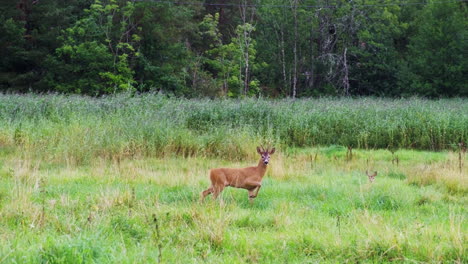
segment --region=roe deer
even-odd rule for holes
[[[366,169],[366,173],[368,177],[370,182],[372,183],[377,175],[377,171],[373,171],[375,172],[373,174],[369,174],[369,173]]]
[[[257,166],[236,169],[232,168],[218,168],[210,170],[210,174],[211,186],[201,193],[201,201],[208,195],[212,193],[215,200],[226,186],[248,189],[249,199],[252,204],[254,198],[257,196],[261,186],[262,179],[265,174],[270,158],[270,155],[275,152],[275,147],[270,150],[257,147],[257,152],[262,156]]]

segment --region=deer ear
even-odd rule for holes
[[[258,154],[260,154],[261,156],[262,153],[259,146],[258,148],[257,146],[257,150]]]
[[[271,154],[275,153],[275,148],[272,148],[269,152],[269,154]]]

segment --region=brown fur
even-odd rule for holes
[[[372,174],[370,174],[367,170],[366,173],[368,177],[370,182],[372,183],[377,175],[377,171],[373,171],[375,172]]]
[[[207,195],[212,194],[214,199],[216,199],[226,186],[240,188],[248,190],[249,200],[253,203],[253,199],[257,196],[261,186],[262,179],[266,172],[267,168],[267,164],[264,163],[264,157],[267,156],[269,160],[269,155],[274,153],[275,149],[274,148],[270,151],[265,151],[257,148],[258,153],[262,156],[257,166],[236,169],[232,168],[218,168],[210,170],[210,174],[211,186],[200,194],[202,201]]]

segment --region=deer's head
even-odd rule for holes
[[[366,169],[366,173],[368,177],[370,182],[372,183],[377,175],[377,171],[373,171],[375,172],[372,174],[370,174]]]
[[[273,148],[270,150],[266,149],[266,150],[262,147],[257,147],[257,151],[261,156],[261,158],[264,164],[266,165],[268,164],[270,159],[270,155],[274,153],[275,152],[275,148]]]

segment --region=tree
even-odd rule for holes
[[[219,29],[219,14],[215,12],[215,15],[207,14],[200,24],[199,34],[203,40],[203,44],[204,48],[197,57],[199,58],[194,68],[194,78],[193,76],[194,86],[196,90],[201,85],[195,85],[201,81],[203,83],[205,94],[209,89],[208,93],[225,96],[233,93],[229,93],[229,81],[235,69],[235,64],[234,59],[236,56],[236,50],[230,45],[224,45],[222,39],[222,35]],[[217,88],[221,86],[221,90]]]
[[[196,91],[192,91],[192,75],[189,73],[197,57],[191,52],[198,41],[197,31],[198,23],[197,18],[201,16],[202,5],[184,6],[186,5],[174,5],[166,3],[158,3],[151,1],[136,2],[136,7],[135,16],[139,18],[139,23],[141,26],[141,38],[140,53],[135,70],[135,78],[138,83],[138,90],[142,91],[157,90],[181,96],[195,96]],[[192,1],[196,3],[201,1]]]
[[[47,62],[50,70],[46,78],[46,82],[60,92],[72,92],[96,95],[133,89],[135,83],[132,66],[134,59],[139,56],[138,45],[141,37],[137,34],[139,29],[133,18],[135,7],[134,3],[129,1],[118,2],[114,0],[104,1],[97,0],[85,11],[86,15],[69,28],[63,31],[62,46],[56,49],[55,54],[49,57]]]
[[[291,92],[291,79],[292,51],[290,48],[290,42],[293,38],[289,29],[291,17],[289,9],[283,8],[271,8],[266,6],[262,6],[257,9],[258,19],[263,22],[258,24],[256,32],[257,40],[257,49],[260,51],[257,55],[260,61],[264,61],[266,66],[257,75],[263,86],[269,88],[268,93],[271,95],[290,96]],[[267,4],[280,5],[285,1],[271,0]]]
[[[45,1],[27,0],[18,0],[14,1],[4,1],[0,2],[0,11],[2,15],[0,18],[0,47],[2,47],[2,62],[0,66],[0,90],[19,91],[23,92],[30,91],[49,91],[54,89],[41,82],[44,75],[48,70],[44,62],[44,58],[54,51],[61,44],[58,38],[62,30],[68,27],[75,22],[77,18],[83,14],[83,8],[90,5],[91,0],[72,0],[68,1],[52,0]]]
[[[231,39],[230,43],[223,44],[223,37],[219,29],[219,14],[217,13],[213,16],[210,14],[206,15],[200,24],[199,33],[204,45],[204,49],[199,50],[197,54],[198,59],[193,71],[194,80],[199,84],[194,87],[204,86],[203,91],[212,90],[211,95],[215,89],[219,91],[218,95],[234,97],[239,96],[253,95],[259,93],[259,88],[258,81],[252,75],[253,70],[258,70],[261,65],[256,62],[256,41],[251,37],[255,29],[251,24],[247,23],[237,26],[235,36]],[[211,84],[222,89],[212,88],[208,88]]]
[[[465,2],[455,3],[449,3],[430,2],[419,14],[415,22],[416,32],[414,36],[410,37],[410,41],[406,67],[403,67],[401,75],[401,86],[408,86],[413,88],[409,93],[432,97],[437,97],[442,95],[453,96],[468,96],[468,61],[466,58],[466,52],[468,49],[468,43],[465,38],[468,33],[468,23],[466,19],[467,10],[467,6]]]
[[[429,96],[467,96],[468,61],[466,59],[467,5],[464,1],[444,3],[434,0],[409,5],[406,0],[355,0],[351,1],[307,0],[265,0],[260,2],[255,0],[193,0],[186,2],[111,0],[39,0],[0,1],[0,56],[0,91],[83,93],[97,95],[129,90],[146,91],[160,91],[180,96],[250,96],[262,93],[268,96],[286,96],[295,97],[328,95]]]
[[[242,89],[239,93],[245,96],[249,94],[254,94],[257,92],[255,90],[251,90],[251,88],[257,88],[255,87],[250,87],[252,83],[251,78],[251,68],[255,61],[256,50],[255,47],[255,41],[251,36],[256,27],[248,23],[244,23],[243,25],[238,25],[236,31],[236,35],[233,39],[233,43],[238,50],[239,58],[238,64],[239,66],[239,78],[240,86]]]
[[[405,6],[404,10],[399,5],[391,5],[394,1],[384,2],[390,5],[383,7],[379,6],[362,8],[360,14],[356,18],[361,26],[357,32],[353,47],[350,50],[351,67],[350,76],[351,93],[359,95],[380,95],[399,96],[403,88],[398,86],[398,73],[402,59],[401,55],[406,49],[409,21],[404,21],[405,17],[403,11],[414,12],[414,6]]]
[[[20,78],[17,70],[22,67],[21,62],[26,60],[25,52],[24,48],[25,40],[23,37],[25,31],[23,23],[14,21],[12,18],[7,19],[0,15],[0,56],[3,58],[0,62],[0,68],[1,72],[0,79],[0,87],[4,89],[9,89],[14,84],[18,84]]]

